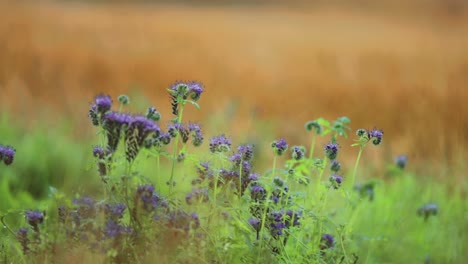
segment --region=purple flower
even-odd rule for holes
[[[331,171],[336,173],[337,172],[341,169],[341,165],[340,162],[336,161],[338,160],[333,160],[330,166]]]
[[[218,135],[220,136],[213,137],[210,141],[209,147],[211,152],[213,153],[220,152],[227,152],[230,150],[231,144],[231,140],[225,137],[225,135]]]
[[[111,154],[111,151],[107,149],[105,150],[100,147],[100,146],[97,146],[93,147],[93,156],[100,159],[104,159],[106,157]]]
[[[112,105],[112,100],[110,96],[100,94],[102,95],[97,95],[94,100],[94,103],[96,107],[98,113],[102,115],[103,114],[110,110]]]
[[[4,146],[0,144],[0,162],[3,161],[6,166],[7,164],[7,166],[12,164],[14,160],[14,158],[16,151],[13,147],[9,146]]]
[[[131,233],[131,229],[122,225],[120,225],[112,220],[109,220],[107,223],[106,228],[104,232],[107,238],[113,238],[118,237],[125,234],[126,232],[127,234]]]
[[[293,146],[291,150],[292,152],[292,158],[295,160],[301,160],[305,155],[305,148],[302,146]]]
[[[418,215],[423,216],[425,221],[432,215],[437,215],[439,210],[438,205],[434,203],[429,203],[424,205],[417,210]]]
[[[341,185],[341,184],[343,181],[343,177],[338,175],[331,175],[329,179],[332,184],[332,187],[333,185],[334,189],[338,189]]]
[[[198,82],[192,81],[187,84],[189,89],[188,94],[193,101],[197,101],[200,99],[201,95],[203,92],[204,91],[203,86],[202,84]]]
[[[200,146],[203,142],[204,138],[200,127],[198,124],[190,123],[188,126],[188,130],[192,135],[192,144],[196,147]]]
[[[254,201],[258,202],[259,201],[264,201],[266,198],[266,190],[261,186],[256,184],[251,187],[251,197]]]
[[[201,162],[196,168],[197,173],[199,178],[203,180],[207,178],[209,178],[208,179],[213,177],[213,171],[211,170],[208,162]]]
[[[338,145],[334,143],[330,143],[325,146],[325,156],[331,160],[335,160],[337,156],[338,152]]]
[[[247,161],[251,161],[253,157],[253,149],[252,145],[245,144],[247,145],[242,145],[238,147],[238,154],[240,154],[242,158],[242,160]]]
[[[368,132],[369,139],[372,139],[372,143],[375,145],[377,145],[381,144],[383,135],[383,131],[378,129],[372,129],[372,130]]]
[[[16,236],[22,247],[24,255],[25,254],[29,251],[29,241],[30,243],[28,236],[28,228],[21,228],[17,231]]]
[[[332,235],[328,234],[323,234],[321,238],[321,243],[320,247],[322,251],[323,250],[330,248],[334,246],[334,237]]]
[[[396,157],[395,162],[396,166],[401,169],[404,169],[406,167],[407,161],[407,155],[400,155]]]
[[[192,203],[200,202],[205,203],[209,201],[208,189],[193,189],[192,192],[186,195],[186,203],[190,205],[194,204]]]
[[[113,219],[116,221],[122,218],[127,207],[125,204],[121,203],[117,203],[111,204],[107,203],[106,205],[105,203],[105,209],[111,219]]]
[[[36,232],[38,231],[38,225],[42,223],[44,219],[44,215],[42,212],[38,211],[26,211],[25,216],[29,224],[33,227]]]
[[[276,153],[276,154],[280,156],[287,150],[288,146],[287,142],[283,139],[285,138],[282,138],[278,140],[273,142],[271,146],[273,146],[272,147]]]
[[[129,123],[132,121],[132,117],[128,114],[115,112],[107,112],[103,118],[103,123],[104,121],[103,127],[106,132],[108,148],[113,152],[116,150],[120,139],[121,132],[124,127],[128,127]]]
[[[170,143],[171,139],[171,137],[169,133],[161,133],[158,138],[162,143],[164,145],[168,145]]]
[[[249,223],[257,232],[260,231],[261,225],[261,221],[259,219],[255,218],[250,218],[248,221]]]
[[[152,211],[158,207],[160,204],[163,208],[164,207],[163,202],[160,197],[156,194],[154,192],[154,186],[152,185],[142,185],[144,186],[139,186],[137,190],[137,195],[143,203],[143,208],[147,211]]]

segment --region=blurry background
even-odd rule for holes
[[[136,94],[149,103],[137,107],[142,112],[148,104],[156,106],[166,120],[170,117],[170,105],[165,89],[176,80],[197,80],[204,83],[206,91],[201,101],[202,110],[187,111],[187,120],[201,121],[213,133],[225,133],[238,138],[254,135],[263,140],[283,136],[293,144],[310,144],[302,126],[305,121],[321,117],[333,119],[343,115],[350,117],[352,129],[378,127],[385,131],[383,148],[366,151],[367,158],[374,158],[376,163],[390,162],[398,154],[408,154],[411,166],[423,175],[457,182],[466,176],[465,156],[468,145],[468,1],[455,0],[323,1],[262,0],[250,1],[4,1],[0,2],[0,107],[3,117],[0,143],[19,146],[18,160],[29,154],[30,163],[37,163],[44,154],[54,155],[40,174],[54,174],[57,179],[69,173],[65,168],[80,165],[73,161],[63,162],[66,152],[59,136],[48,136],[54,129],[77,142],[89,140],[95,132],[86,116],[89,104],[96,93],[107,93],[115,97],[121,93]],[[73,154],[76,159],[84,157],[89,168],[93,165],[88,144],[79,151],[76,143]],[[43,144],[28,152],[34,143],[29,132],[42,127],[40,138]],[[26,178],[35,173],[23,169],[22,174]],[[272,135],[262,136],[266,125]],[[345,150],[352,141],[341,143]],[[352,163],[357,150],[351,150]]]

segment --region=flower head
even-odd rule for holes
[[[42,212],[38,211],[26,211],[25,214],[25,216],[29,224],[37,231],[38,229],[38,225],[42,223],[44,220],[44,215]]]
[[[302,146],[293,146],[291,150],[292,152],[292,158],[295,160],[301,160],[305,155],[305,148]]]
[[[203,92],[204,91],[203,86],[202,84],[198,82],[193,81],[188,83],[188,87],[189,89],[188,94],[193,101],[197,101],[200,99],[201,95]]]
[[[336,173],[336,172],[340,171],[341,167],[340,161],[339,163],[337,160],[333,160],[331,163],[330,168],[331,171]]]
[[[9,146],[4,146],[0,144],[0,162],[3,161],[6,166],[7,164],[7,166],[12,164],[14,160],[14,158],[16,151],[13,147]]]
[[[213,153],[220,152],[227,152],[230,150],[231,146],[231,140],[223,135],[218,135],[220,136],[213,137],[210,141],[209,147],[211,152]]]
[[[287,142],[283,139],[285,138],[282,138],[278,140],[273,142],[272,145],[271,145],[277,155],[280,156],[287,150],[288,146]]]
[[[159,121],[161,119],[161,115],[157,110],[155,107],[149,107],[146,114],[146,118],[147,118],[154,121]]]
[[[330,143],[325,146],[325,153],[326,157],[330,159],[331,160],[335,160],[337,158],[338,150],[338,145],[334,143]]]
[[[103,114],[110,110],[112,105],[112,100],[110,96],[108,95],[104,95],[100,94],[102,95],[97,95],[94,100],[94,104],[96,107],[98,113],[102,115]]]
[[[324,249],[332,248],[334,245],[334,237],[332,235],[328,234],[323,234],[321,238],[321,244],[320,246],[321,250],[326,250]]]
[[[381,144],[383,136],[383,131],[378,129],[372,129],[372,130],[368,132],[369,139],[372,139],[372,143],[375,145],[377,145]]]
[[[333,185],[334,189],[338,189],[341,185],[341,184],[343,181],[343,177],[338,175],[331,175],[329,179],[332,184],[332,187]]]

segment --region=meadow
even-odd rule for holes
[[[163,263],[464,263],[468,234],[466,159],[468,140],[468,111],[466,101],[468,77],[468,17],[461,13],[397,13],[346,8],[286,8],[282,6],[250,6],[92,5],[76,3],[19,3],[0,3],[0,136],[0,216],[5,227],[1,231],[0,259],[7,263],[91,262],[154,263],[155,256]]]

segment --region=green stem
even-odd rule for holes
[[[16,237],[15,231],[14,233],[5,222],[4,219],[6,215],[2,215],[0,218],[0,220],[4,227],[5,228],[15,237]]]
[[[315,146],[316,140],[316,135],[317,134],[313,133],[312,139],[310,147],[310,150],[309,159],[312,160]]]
[[[171,195],[173,190],[173,185],[174,185],[173,181],[174,177],[175,164],[177,159],[177,153],[179,137],[179,132],[177,132],[177,134],[175,138],[175,142],[174,144],[172,161],[171,174],[169,182],[169,195]],[[182,121],[183,112],[185,104],[186,103],[181,103],[180,108],[178,114],[177,122],[179,125]]]
[[[262,217],[261,221],[261,225],[259,233],[262,234],[263,234],[265,228],[265,224],[267,212],[269,205],[270,200],[271,198],[271,194],[272,192],[270,191],[267,196],[267,199],[266,199]],[[277,156],[275,152],[274,154],[273,162],[272,175],[274,176],[275,171],[276,167]],[[263,244],[263,238],[261,241],[261,244]]]
[[[365,145],[361,145],[360,148],[355,164],[352,176],[351,185],[350,187],[352,188],[354,185],[356,177],[358,167],[361,156],[364,149]]]
[[[324,157],[323,166],[323,167],[319,175],[318,180],[318,185],[316,186],[320,186],[321,181],[322,177],[323,174],[326,169],[327,163],[328,158],[326,157]]]
[[[241,200],[242,194],[242,175],[243,165],[243,161],[241,157],[239,172],[239,190],[238,188],[239,201]]]

